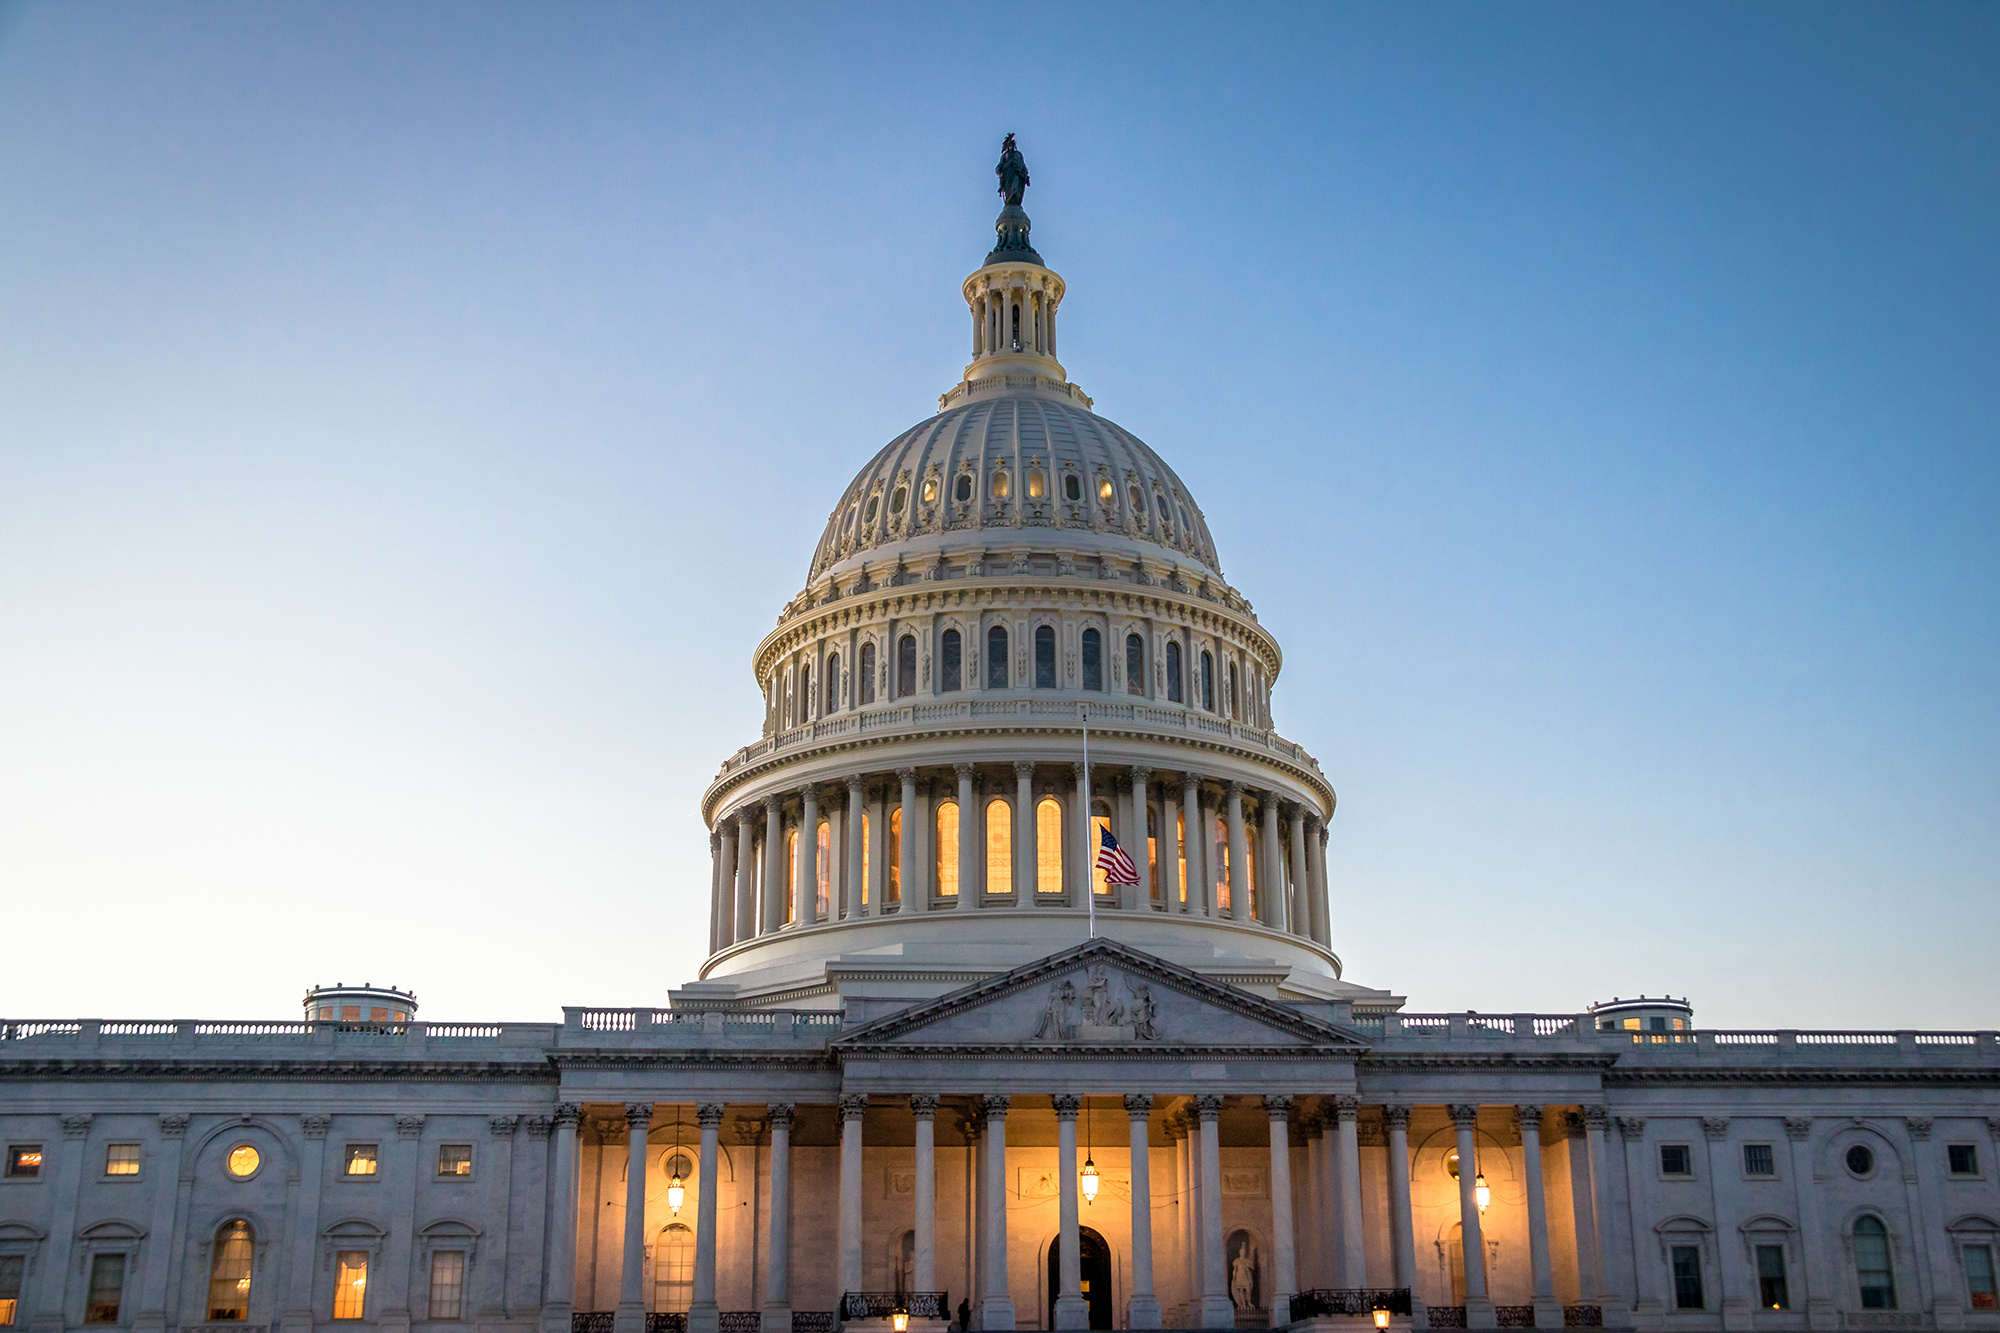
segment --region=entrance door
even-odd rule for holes
[[[1081,1293],[1088,1306],[1088,1328],[1093,1329],[1112,1329],[1114,1325],[1110,1249],[1100,1234],[1088,1227],[1079,1227]],[[1046,1256],[1048,1284],[1047,1329],[1055,1328],[1055,1303],[1060,1291],[1060,1237],[1052,1241]]]

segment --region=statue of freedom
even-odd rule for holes
[[[999,190],[1006,206],[1021,207],[1025,190],[1030,185],[1030,179],[1023,156],[1016,145],[1014,133],[1008,133],[1003,141],[1001,156],[994,170],[1000,182]]]

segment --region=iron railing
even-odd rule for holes
[[[719,1311],[719,1333],[761,1333],[762,1323],[762,1311]]]
[[[792,1333],[833,1333],[836,1323],[836,1311],[793,1311],[792,1316]]]
[[[1578,1305],[1564,1305],[1563,1310],[1563,1319],[1565,1328],[1585,1327],[1590,1328],[1602,1327],[1603,1322],[1601,1306],[1593,1304],[1580,1304]]]
[[[843,1294],[840,1313],[843,1321],[865,1319],[888,1319],[900,1309],[916,1319],[947,1319],[951,1318],[947,1291],[902,1293],[891,1292],[847,1292]]]
[[[1378,1309],[1385,1309],[1393,1315],[1409,1316],[1412,1310],[1411,1290],[1406,1288],[1360,1289],[1329,1289],[1321,1288],[1304,1291],[1291,1296],[1290,1319],[1296,1321],[1319,1316],[1344,1315],[1367,1315]]]
[[[1534,1309],[1533,1305],[1495,1305],[1496,1327],[1503,1329],[1536,1327]]]
[[[1431,1305],[1427,1307],[1428,1327],[1434,1329],[1462,1329],[1467,1327],[1466,1312],[1464,1305],[1450,1306]]]
[[[577,1311],[572,1313],[571,1333],[612,1333],[615,1311]],[[649,1317],[648,1333],[653,1333]]]

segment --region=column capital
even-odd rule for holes
[[[960,782],[969,781],[974,775],[977,766],[972,763],[966,762],[959,762],[952,765],[953,772]]]
[[[767,817],[779,815],[782,810],[783,799],[780,794],[774,793],[765,797],[763,803]]]
[[[1032,760],[1016,760],[1013,764],[1013,769],[1017,779],[1025,779],[1032,780],[1036,769],[1036,763]]]
[[[518,1115],[489,1116],[489,1131],[493,1138],[512,1138],[518,1131],[522,1117]]]
[[[1149,1120],[1154,1099],[1152,1094],[1135,1093],[1123,1095],[1123,1103],[1128,1116],[1134,1120]]]
[[[842,1121],[858,1121],[862,1119],[868,1106],[868,1097],[864,1094],[842,1094],[838,1100],[839,1114]]]
[[[330,1126],[331,1117],[327,1115],[301,1115],[299,1121],[302,1135],[308,1139],[324,1139]],[[160,1116],[160,1127],[163,1137],[174,1138],[182,1137],[187,1127],[190,1117],[184,1116]]]
[[[1278,1094],[1267,1094],[1262,1099],[1263,1105],[1269,1119],[1273,1121],[1284,1121],[1289,1119],[1293,1104],[1293,1096]]]
[[[94,1117],[90,1112],[82,1114],[66,1115],[61,1117],[61,1127],[65,1140],[80,1140],[86,1138]]]
[[[1703,1117],[1701,1123],[1704,1137],[1712,1141],[1720,1141],[1726,1139],[1729,1127],[1729,1119],[1725,1117]],[[1925,1131],[1923,1137],[1928,1137],[1929,1122],[1924,1120]]]
[[[1357,1121],[1360,1104],[1358,1096],[1342,1095],[1332,1098],[1333,1117],[1337,1123],[1343,1123]]]
[[[1808,1117],[1785,1117],[1784,1122],[1785,1131],[1789,1140],[1802,1142],[1809,1139],[1812,1131],[1812,1119]]]
[[[1150,781],[1152,770],[1148,767],[1135,765],[1128,768],[1128,774],[1132,782],[1136,784],[1143,784]]]
[[[914,767],[900,767],[894,770],[897,777],[904,785],[914,785],[918,770]]]
[[[1616,1124],[1622,1138],[1628,1141],[1637,1141],[1643,1138],[1646,1122],[1645,1118],[1635,1117],[1617,1117]]]
[[[1192,770],[1182,772],[1181,777],[1184,787],[1198,787],[1203,780],[1202,775]]]
[[[796,790],[799,797],[803,800],[810,800],[817,804],[818,790],[818,784],[809,782],[800,785]]]
[[[700,1103],[697,1109],[697,1118],[699,1126],[703,1129],[719,1129],[725,1114],[725,1105],[721,1103]]]
[[[753,826],[756,815],[755,805],[747,803],[735,811],[734,818],[746,831]]]
[[[395,1120],[398,1137],[402,1139],[414,1140],[420,1137],[427,1116],[421,1115],[397,1116]]]
[[[525,1124],[531,1139],[536,1140],[546,1140],[554,1126],[555,1122],[552,1117],[544,1116],[530,1116],[525,1118]]]
[[[642,1128],[650,1122],[653,1112],[653,1104],[649,1102],[625,1103],[624,1114],[628,1127],[635,1132],[643,1132]]]
[[[1392,1129],[1407,1129],[1412,1109],[1408,1104],[1390,1103],[1381,1108],[1385,1124]]]
[[[1544,1107],[1539,1104],[1518,1104],[1513,1108],[1516,1127],[1525,1139],[1529,1133],[1538,1130],[1544,1116]]]
[[[1607,1131],[1611,1125],[1608,1109],[1602,1106],[1585,1105],[1581,1109],[1581,1117],[1587,1130]]]
[[[1223,1104],[1223,1096],[1215,1094],[1200,1094],[1193,1099],[1196,1117],[1201,1122],[1218,1122]]]
[[[1446,1108],[1455,1126],[1459,1128],[1476,1128],[1479,1107],[1475,1104],[1451,1104]]]
[[[553,1110],[551,1118],[557,1126],[567,1124],[574,1125],[580,1123],[582,1116],[582,1106],[574,1102],[558,1102]]]
[[[1051,1099],[1056,1117],[1059,1121],[1075,1121],[1081,1107],[1081,1098],[1073,1094],[1054,1094]]]
[[[1080,785],[1083,779],[1085,771],[1085,765],[1080,762],[1073,762],[1071,766],[1073,774],[1074,780]]]
[[[865,783],[865,776],[857,773],[848,775],[843,781],[851,797],[858,798],[862,795]]]
[[[709,831],[709,840],[712,853],[719,850],[722,834],[720,824]]]
[[[1011,1104],[1011,1094],[987,1094],[980,1099],[981,1113],[987,1121],[1005,1120]]]
[[[1225,793],[1230,799],[1240,800],[1246,789],[1244,783],[1238,780],[1230,779],[1225,785]]]
[[[939,1096],[934,1094],[913,1094],[910,1098],[910,1107],[913,1117],[918,1120],[934,1120],[940,1100]]]
[[[767,1123],[774,1129],[788,1129],[792,1126],[795,1116],[795,1108],[793,1103],[785,1102],[767,1103]]]
[[[1933,1119],[1925,1117],[1905,1117],[1906,1128],[1913,1141],[1922,1142],[1927,1141],[1931,1138]],[[1705,1131],[1708,1122],[1704,1120]]]

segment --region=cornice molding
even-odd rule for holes
[[[547,1055],[528,1061],[445,1061],[441,1060],[349,1061],[248,1059],[183,1060],[161,1059],[0,1059],[0,1081],[89,1078],[117,1080],[284,1082],[289,1083],[320,1081],[351,1082],[366,1081],[481,1082],[502,1080],[554,1084],[559,1077]]]

